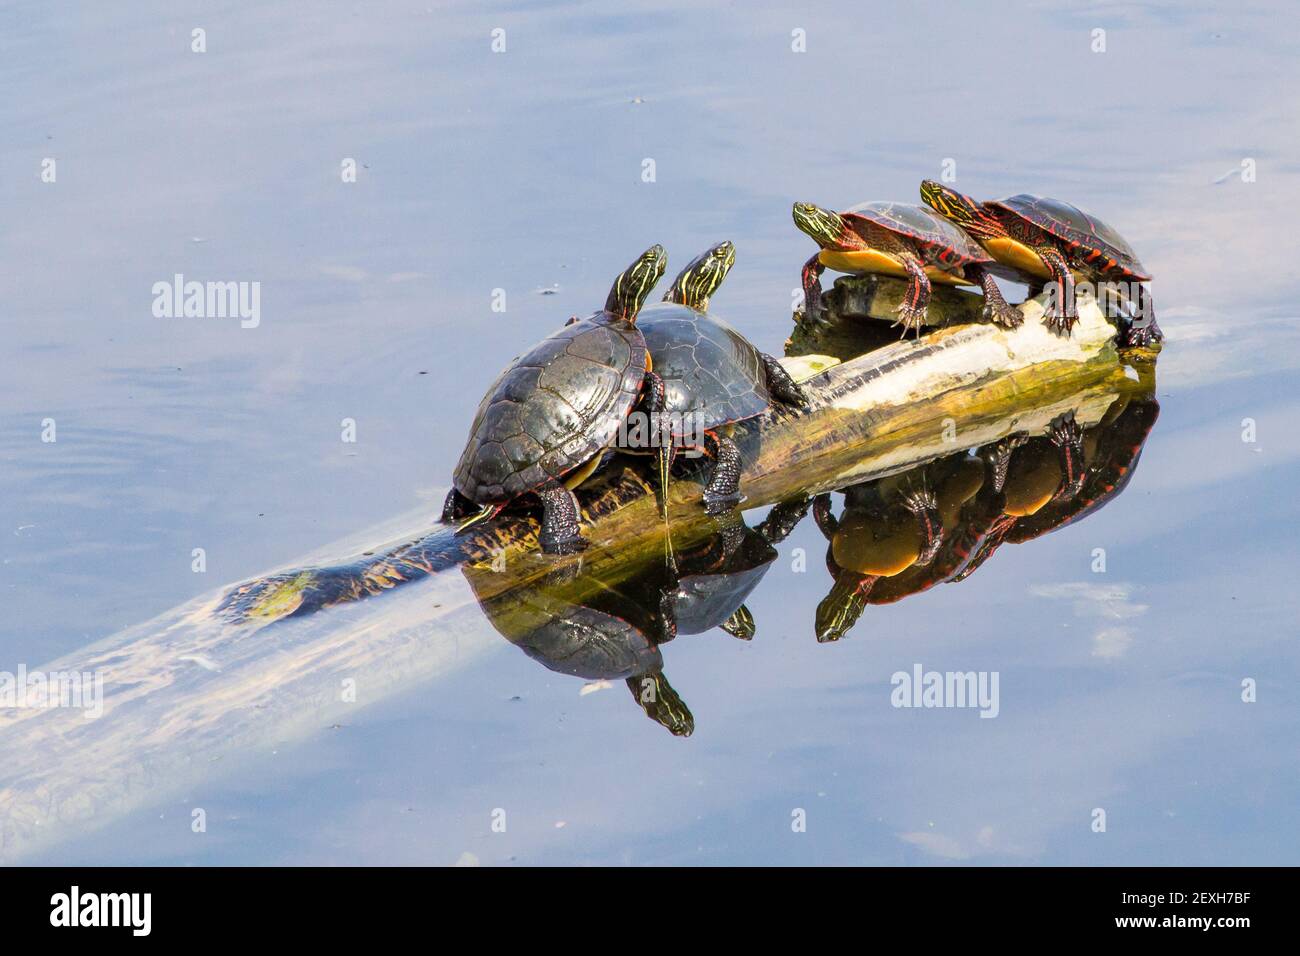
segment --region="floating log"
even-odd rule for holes
[[[582,495],[586,553],[559,559],[537,553],[538,522],[529,516],[508,516],[458,537],[447,526],[405,535],[392,544],[339,563],[311,563],[226,589],[47,665],[45,672],[88,672],[103,677],[102,714],[94,720],[69,707],[0,709],[0,859],[11,860],[53,840],[66,839],[207,776],[220,758],[240,756],[315,733],[354,709],[431,680],[490,647],[504,645],[478,613],[477,600],[497,596],[571,566],[610,580],[663,552],[665,532],[647,476],[639,466],[611,470]],[[1026,303],[1026,323],[1015,332],[980,324],[955,325],[845,361],[809,354],[785,359],[811,396],[811,411],[772,411],[736,430],[746,461],[741,487],[748,508],[889,474],[1020,431],[1041,429],[1061,411],[1075,410],[1082,426],[1097,420],[1114,398],[1144,389],[1113,345],[1114,330],[1092,301],[1080,304],[1081,320],[1069,339],[1050,334],[1041,323],[1041,302]],[[700,509],[701,485],[690,477],[674,480],[667,500],[674,539],[688,542],[710,532],[713,523]],[[489,570],[471,591],[459,569],[467,562]]]

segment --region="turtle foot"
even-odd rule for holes
[[[1020,309],[1005,302],[998,304],[986,302],[982,315],[984,321],[1008,329],[1014,329],[1023,324],[1024,316]]]
[[[1045,326],[1053,333],[1066,338],[1070,337],[1073,328],[1079,319],[1077,312],[1069,313],[1059,310],[1051,310],[1045,317]]]
[[[898,317],[893,325],[902,326],[901,338],[905,338],[909,331],[915,331],[917,339],[921,336],[922,330],[926,324],[927,314],[926,309],[913,307],[905,304],[898,308]]]
[[[819,303],[815,306],[806,303],[801,315],[797,322],[806,328],[815,331],[824,331],[833,327],[834,323],[830,319],[828,310]]]
[[[766,380],[769,390],[776,399],[786,405],[806,410],[811,406],[806,393],[792,378],[784,367],[773,357],[765,353],[759,353],[764,366]]]
[[[807,514],[812,503],[811,499],[802,495],[778,503],[773,506],[764,520],[755,529],[771,544],[783,542]]]
[[[991,473],[992,489],[995,494],[1000,494],[1004,487],[1011,458],[1014,451],[1027,440],[1024,434],[1015,434],[999,441],[983,454]]]
[[[1135,323],[1130,324],[1127,328],[1120,332],[1117,338],[1117,343],[1120,348],[1143,348],[1163,341],[1163,333],[1153,320],[1141,326]]]
[[[1072,411],[1055,417],[1047,428],[1050,441],[1060,450],[1060,463],[1063,476],[1061,484],[1054,497],[1058,499],[1072,498],[1081,488],[1086,476],[1083,464],[1083,434]]]
[[[1082,431],[1078,425],[1073,411],[1063,413],[1052,420],[1048,425],[1047,434],[1053,444],[1059,448],[1068,447],[1082,449]]]

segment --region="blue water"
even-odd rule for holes
[[[716,631],[666,645],[667,672],[696,715],[694,736],[674,739],[639,713],[620,686],[581,696],[582,681],[547,671],[504,642],[466,667],[282,746],[264,747],[186,789],[42,851],[32,862],[125,863],[1296,863],[1297,510],[1300,339],[1290,225],[1300,204],[1298,27],[1287,5],[1071,4],[889,6],[662,3],[224,5],[144,2],[129,5],[13,3],[1,11],[0,276],[6,374],[0,377],[0,668],[35,667],[196,597],[423,506],[433,519],[483,387],[520,348],[602,302],[611,277],[642,247],[661,241],[677,266],[722,237],[737,242],[738,262],[714,307],[769,351],[780,352],[809,241],[789,221],[794,198],[843,207],[867,199],[915,200],[917,184],[955,162],[958,187],[984,197],[1030,190],[1073,200],[1120,227],[1147,265],[1167,343],[1159,364],[1160,419],[1127,492],[1087,521],[1000,553],[968,581],[867,611],[847,641],[818,645],[811,614],[829,587],[818,529],[804,521],[750,601],[759,632],[750,644]],[[1000,672],[1001,714],[892,708],[890,675],[919,663],[927,669]],[[261,282],[260,325],[242,329],[237,318],[155,318],[151,286],[179,272],[192,279]],[[192,808],[206,808],[207,832],[191,832]],[[206,53],[190,51],[193,28],[206,29]],[[1240,700],[1244,678],[1258,682],[1257,703]],[[1097,547],[1109,555],[1104,576],[1090,570]],[[356,421],[357,442],[340,441],[344,418]],[[193,548],[206,550],[206,573],[191,570]],[[347,158],[359,163],[355,184],[339,177]],[[1106,809],[1107,832],[1092,831],[1094,808]],[[505,52],[491,52],[493,28],[505,29]]]

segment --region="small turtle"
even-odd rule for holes
[[[591,578],[581,582],[566,574],[547,575],[541,582],[523,590],[513,590],[480,600],[480,606],[492,627],[531,658],[554,672],[592,680],[622,680],[646,715],[676,736],[691,736],[695,717],[665,677],[660,644],[672,639],[676,632],[670,595],[663,568],[654,566],[632,580],[612,585]],[[465,573],[476,593],[483,577],[467,565]]]
[[[586,478],[599,462],[645,390],[652,402],[662,387],[652,370],[645,340],[635,321],[642,304],[665,270],[667,260],[663,247],[655,244],[615,279],[603,311],[570,323],[513,361],[489,388],[477,411],[443,510],[444,522],[470,517],[458,530],[495,516],[510,502],[529,492],[541,500],[544,510],[539,541],[547,553],[572,553],[586,546],[579,532],[579,509],[570,489]]]
[[[653,368],[663,384],[662,427],[654,429],[658,447],[663,510],[667,508],[667,476],[678,448],[706,451],[714,461],[703,496],[706,509],[714,514],[728,510],[743,500],[739,490],[741,453],[728,433],[733,424],[757,417],[775,403],[806,409],[808,398],[776,359],[758,350],[743,335],[721,319],[705,313],[711,297],[735,262],[734,244],[724,240],[690,262],[675,279],[663,302],[642,309],[637,323],[651,355]]]
[[[992,276],[993,259],[972,239],[943,218],[922,206],[892,202],[866,202],[839,214],[810,203],[794,203],[793,215],[796,226],[822,247],[804,266],[802,276],[807,314],[814,319],[820,310],[820,274],[827,267],[843,272],[880,274],[906,278],[909,285],[896,324],[902,325],[904,335],[911,329],[919,330],[926,324],[931,282],[954,285],[979,285],[985,297],[984,320],[1012,329],[1024,322],[1021,312],[1007,303]]]
[[[928,179],[921,184],[921,198],[929,206],[974,237],[993,259],[1032,280],[1032,289],[1048,281],[1056,287],[1046,315],[1047,326],[1059,334],[1068,335],[1079,318],[1074,296],[1075,273],[1094,281],[1146,282],[1152,278],[1126,240],[1111,225],[1067,202],[1030,194],[1019,194],[998,200],[982,203]],[[1147,289],[1140,285],[1136,318],[1120,331],[1119,344],[1126,347],[1145,346],[1163,339]]]

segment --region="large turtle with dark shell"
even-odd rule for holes
[[[570,489],[587,477],[616,437],[645,390],[652,405],[660,387],[651,367],[646,341],[635,323],[642,304],[665,270],[667,259],[662,245],[649,248],[615,279],[603,310],[570,323],[513,361],[491,386],[478,409],[443,511],[444,522],[469,518],[458,530],[498,514],[507,504],[527,494],[540,500],[543,508],[540,543],[547,553],[572,553],[586,546],[579,532],[578,507]]]
[[[893,202],[866,202],[838,214],[810,203],[794,203],[793,216],[796,225],[822,248],[803,266],[802,277],[807,315],[815,320],[820,312],[820,274],[827,267],[843,272],[888,275],[908,279],[908,287],[896,323],[903,326],[903,334],[926,326],[931,283],[981,286],[985,300],[983,319],[1006,328],[1016,328],[1024,321],[1021,312],[1007,303],[990,272],[995,260],[964,232],[924,206]]]
[[[743,499],[738,489],[742,454],[729,434],[730,426],[762,415],[774,403],[806,409],[807,396],[775,358],[758,350],[742,334],[720,318],[706,313],[710,299],[734,263],[734,244],[725,240],[691,261],[675,279],[663,302],[642,309],[637,323],[651,355],[653,368],[663,385],[662,427],[653,430],[658,447],[664,507],[667,499],[667,477],[677,450],[705,451],[714,459],[703,497],[705,508],[715,514],[732,508]]]
[[[1047,283],[1055,286],[1046,316],[1049,329],[1068,336],[1078,318],[1074,295],[1075,273],[1093,281],[1148,282],[1152,277],[1127,241],[1109,224],[1067,202],[1027,193],[982,203],[928,179],[921,184],[922,201],[975,238],[994,260],[1040,284]],[[1149,292],[1138,284],[1135,318],[1121,329],[1119,344],[1126,347],[1146,346],[1164,337],[1156,322]]]
[[[623,680],[644,713],[676,736],[691,736],[695,721],[687,705],[668,682],[659,645],[676,636],[671,592],[664,566],[654,563],[628,580],[611,583],[593,578],[577,579],[563,572],[547,576],[538,584],[482,599],[479,604],[488,620],[500,634],[550,671],[589,680]],[[476,592],[482,579],[479,572],[467,565],[464,573]]]

